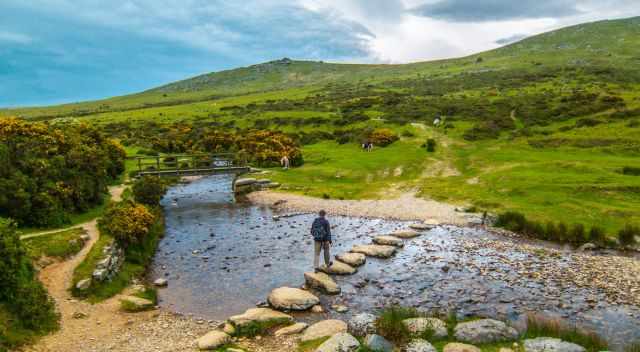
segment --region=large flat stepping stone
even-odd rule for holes
[[[358,351],[360,347],[360,343],[356,338],[352,336],[347,333],[340,333],[335,335],[320,345],[314,352],[353,352]]]
[[[410,224],[409,227],[410,228],[417,231],[424,231],[429,230],[435,227],[435,224],[431,224],[424,222],[422,223],[418,223]]]
[[[319,268],[319,270],[327,274],[342,275],[351,275],[356,273],[357,269],[347,264],[340,261],[334,261],[332,265],[329,267],[324,266],[324,265]]]
[[[268,301],[271,306],[279,310],[290,310],[303,311],[309,309],[320,302],[319,298],[307,291],[298,288],[283,287],[272,290],[268,297]]]
[[[403,325],[405,325],[411,334],[416,335],[420,335],[426,331],[430,329],[433,333],[433,337],[438,338],[444,338],[448,337],[447,326],[445,322],[439,319],[435,318],[410,318],[402,321]]]
[[[460,323],[454,328],[454,335],[457,340],[462,342],[474,344],[483,344],[496,342],[511,341],[518,339],[518,332],[513,328],[508,326],[503,322],[491,319],[482,319],[468,322]]]
[[[347,252],[349,253],[344,253],[336,256],[336,259],[349,265],[355,267],[361,266],[361,265],[365,264],[366,260],[366,256],[363,254],[359,253],[355,253]]]
[[[373,242],[376,244],[381,245],[387,245],[399,247],[403,247],[404,243],[401,239],[394,236],[391,236],[383,235],[381,236],[377,236],[373,238]]]
[[[373,257],[382,258],[388,258],[392,256],[396,253],[396,247],[392,246],[380,245],[355,245],[351,250],[352,252],[364,254],[364,255]]]
[[[225,345],[230,343],[232,339],[229,335],[221,331],[212,331],[196,340],[197,345],[199,350],[214,350]]]
[[[393,232],[389,235],[399,238],[404,239],[409,239],[414,238],[420,235],[420,233],[414,230],[413,230],[407,229],[409,230],[401,230]]]
[[[339,333],[346,333],[348,328],[347,325],[344,321],[340,320],[335,320],[324,320],[316,323],[308,327],[304,332],[301,338],[301,341],[304,342],[332,336]]]
[[[293,318],[286,314],[267,308],[253,308],[248,310],[244,313],[240,315],[231,316],[228,320],[232,323],[237,327],[241,327],[255,322],[260,323],[285,323],[292,322]]]
[[[331,277],[324,273],[320,272],[317,273],[313,272],[304,273],[305,280],[308,285],[315,288],[323,290],[325,293],[333,295],[334,294],[338,294],[342,291],[340,288]]]
[[[585,348],[579,345],[572,343],[563,341],[557,338],[540,337],[533,339],[528,339],[524,341],[524,348],[525,352],[585,352]]]

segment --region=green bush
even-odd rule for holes
[[[400,344],[409,340],[411,336],[410,332],[402,322],[403,320],[420,316],[415,309],[397,306],[394,306],[383,309],[375,323],[376,329],[380,335],[393,342]]]
[[[435,152],[436,145],[436,141],[434,139],[430,138],[429,138],[426,143],[426,150],[429,152]]]
[[[16,347],[35,335],[40,335],[56,329],[58,325],[58,316],[56,312],[54,303],[47,293],[45,289],[37,279],[35,271],[22,246],[14,223],[8,220],[0,218],[0,283],[0,318],[4,318],[0,322],[0,350]]]
[[[132,189],[135,201],[142,204],[153,207],[158,206],[167,189],[167,185],[160,177],[154,176],[144,176],[137,180],[133,185]]]
[[[515,232],[521,232],[525,229],[527,221],[524,215],[517,212],[509,211],[498,215],[495,225],[506,229]]]
[[[142,243],[155,221],[155,217],[144,205],[136,203],[132,201],[124,201],[109,205],[103,217],[99,220],[99,224],[102,229],[112,236],[121,244],[126,247],[132,244]]]
[[[627,166],[623,168],[622,173],[625,175],[636,176],[640,176],[640,167],[633,167]]]
[[[640,236],[640,227],[635,226],[628,224],[618,232],[618,239],[619,243],[623,246],[629,246],[634,245],[636,242],[635,236]]]

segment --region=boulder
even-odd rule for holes
[[[586,243],[582,245],[576,250],[581,251],[586,251],[593,250],[597,249],[597,246],[595,244],[591,243]]]
[[[91,286],[92,280],[91,278],[87,278],[77,282],[76,287],[77,290],[83,291],[87,290]]]
[[[438,338],[446,338],[448,335],[447,327],[445,322],[439,319],[435,318],[412,318],[404,320],[403,319],[403,323],[411,333],[415,335],[419,335],[423,333],[429,329],[431,329],[433,333],[433,337]]]
[[[301,333],[304,330],[308,327],[308,324],[304,323],[297,323],[280,329],[275,332],[275,336],[277,337],[287,335],[292,335]]]
[[[394,348],[392,344],[383,337],[379,335],[375,334],[370,334],[365,337],[363,344],[370,349],[377,352],[393,352]]]
[[[391,246],[379,245],[355,245],[351,250],[351,252],[364,254],[364,255],[373,257],[382,258],[388,258],[392,256],[396,253],[396,247]]]
[[[244,313],[240,315],[236,315],[229,318],[229,321],[236,327],[242,327],[246,325],[250,324],[254,322],[264,323],[269,322],[280,322],[285,323],[292,322],[293,318],[290,316],[281,312],[266,308],[253,308],[248,310]]]
[[[225,323],[223,326],[222,331],[229,335],[233,335],[236,333],[236,329],[233,325],[229,323]]]
[[[302,335],[301,340],[303,342],[319,339],[320,338],[329,337],[339,333],[343,333],[347,332],[348,328],[346,323],[340,320],[323,320],[312,325],[307,328]]]
[[[200,350],[214,350],[227,344],[231,343],[231,337],[227,334],[223,332],[219,331],[212,331],[201,337],[196,341],[197,345]]]
[[[133,306],[134,310],[141,310],[148,309],[154,307],[154,303],[150,300],[134,296],[122,296],[120,299],[121,302],[125,302]]]
[[[437,351],[434,346],[429,343],[428,341],[421,339],[415,339],[410,342],[404,347],[403,351],[408,352],[437,352]]]
[[[154,285],[158,287],[166,287],[168,284],[168,280],[164,278],[159,278],[154,281]]]
[[[254,178],[243,178],[235,181],[235,186],[246,186],[255,184],[258,181]]]
[[[316,273],[312,272],[304,273],[305,280],[307,284],[312,287],[317,288],[322,290],[328,294],[339,294],[341,291],[340,287],[336,284],[334,280],[326,274],[320,272]]]
[[[419,236],[419,234],[417,231],[413,230],[400,230],[392,233],[389,235],[404,239],[408,239],[413,238]]]
[[[329,339],[320,345],[314,352],[355,352],[360,348],[360,344],[356,338],[346,333],[340,333],[334,335]]]
[[[414,230],[421,231],[429,230],[433,228],[435,226],[432,224],[428,224],[424,222],[422,223],[418,223],[410,224],[409,227],[410,228]]]
[[[368,313],[362,313],[352,317],[348,322],[348,332],[353,335],[357,337],[363,337],[369,334],[372,334],[376,332],[375,322],[377,318],[373,315]]]
[[[555,338],[540,337],[538,338],[525,340],[523,344],[525,352],[585,352],[585,348],[576,344],[563,341],[561,339]]]
[[[296,288],[283,287],[272,290],[268,297],[268,301],[270,305],[279,310],[298,310],[300,311],[309,309],[320,302],[319,298],[307,291]]]
[[[349,265],[353,267],[357,267],[362,265],[365,264],[366,260],[366,256],[363,254],[359,253],[355,253],[347,252],[349,253],[344,253],[336,256],[336,259]]]
[[[518,338],[518,332],[513,328],[508,326],[503,322],[491,319],[482,319],[468,322],[460,323],[454,328],[454,336],[458,341],[474,344],[480,344],[507,341],[511,341]]]
[[[459,343],[449,343],[443,347],[443,352],[481,352],[481,349],[475,346],[467,344]]]
[[[318,269],[326,274],[343,275],[351,275],[356,273],[357,269],[347,264],[340,261],[334,261],[331,266],[327,267],[323,265]]]
[[[387,245],[399,247],[403,247],[404,246],[404,242],[399,238],[393,236],[389,236],[383,235],[385,236],[377,236],[373,238],[373,242],[376,244],[381,245]]]

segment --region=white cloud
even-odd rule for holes
[[[31,36],[25,34],[7,31],[4,31],[0,30],[0,42],[5,42],[19,44],[27,44],[32,43],[33,39]]]

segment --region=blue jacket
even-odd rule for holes
[[[323,228],[324,230],[324,236],[320,238],[316,238],[314,235],[314,240],[319,241],[332,241],[331,230],[328,220],[325,219],[327,218],[319,217],[314,220],[311,229],[311,233],[313,237],[314,233],[313,235],[313,229],[316,228]]]

